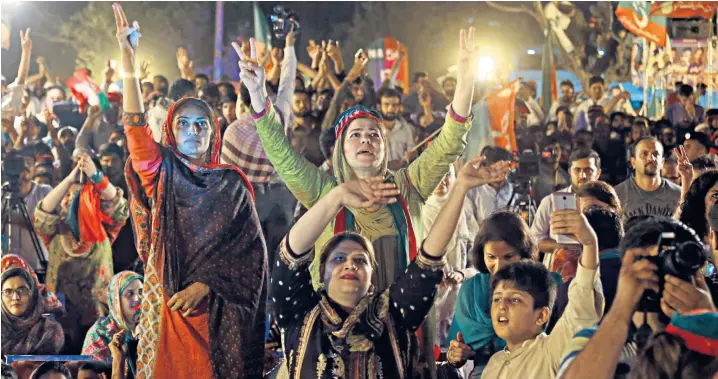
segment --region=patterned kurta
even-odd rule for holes
[[[278,323],[282,331],[285,358],[290,378],[295,379],[318,378],[350,378],[355,379],[394,378],[399,379],[416,377],[418,344],[414,333],[423,322],[432,306],[436,293],[436,286],[442,281],[445,260],[429,257],[421,250],[405,272],[387,290],[374,294],[370,293],[361,300],[352,313],[348,314],[328,297],[325,290],[315,291],[312,287],[308,266],[313,257],[312,252],[298,256],[290,250],[286,237],[280,247],[280,258],[273,266],[270,288],[270,295],[276,304]]]
[[[48,248],[49,256],[46,284],[47,290],[51,292],[64,294],[66,298],[74,307],[68,307],[68,313],[73,311],[88,315],[95,312],[97,303],[108,304],[107,290],[113,277],[112,250],[111,246],[129,216],[128,204],[123,195],[122,190],[118,188],[115,198],[110,200],[101,200],[101,211],[110,217],[110,221],[104,225],[108,238],[101,242],[89,243],[78,240],[60,215],[46,212],[42,210],[39,203],[34,215],[34,225],[39,236]],[[95,322],[92,317],[86,327]]]
[[[174,104],[163,127],[162,146],[154,142],[143,114],[125,114],[125,127],[131,157],[124,171],[130,188],[130,207],[137,240],[138,253],[145,264],[145,277],[141,319],[138,328],[138,349],[137,378],[261,378],[264,360],[264,343],[267,254],[254,204],[252,189],[243,173],[234,166],[218,164],[220,145],[218,122],[214,120],[208,162],[202,166],[192,164],[178,152],[171,129],[172,114],[189,101],[198,102],[198,99],[183,99]],[[209,294],[187,318],[166,305],[173,296],[194,283],[203,283],[209,287]]]

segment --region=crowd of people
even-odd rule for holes
[[[240,82],[214,82],[196,71],[187,52],[180,48],[176,58],[181,77],[173,82],[136,62],[140,34],[118,3],[114,6],[122,74],[109,63],[101,76],[102,102],[89,104],[83,94],[69,90],[50,73],[45,58],[38,57],[39,74],[28,76],[33,42],[29,30],[21,33],[22,56],[15,82],[2,84],[3,219],[2,298],[2,356],[85,356],[69,362],[18,360],[2,367],[2,378],[421,378],[709,378],[718,376],[718,275],[714,267],[718,254],[718,109],[703,110],[692,87],[677,82],[660,120],[637,116],[627,93],[607,88],[602,77],[592,77],[584,93],[577,94],[571,81],[560,82],[561,95],[544,115],[535,83],[523,82],[517,96],[514,128],[518,151],[532,150],[541,160],[529,177],[515,169],[514,152],[493,145],[477,146],[485,89],[476,84],[477,53],[473,28],[460,31],[457,70],[433,84],[426,72],[413,73],[410,89],[390,80],[374,84],[367,72],[368,56],[362,51],[346,66],[338,43],[309,41],[310,63],[298,62],[295,32],[261,56],[254,40],[232,44],[239,58]]]

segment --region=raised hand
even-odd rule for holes
[[[87,118],[93,120],[98,119],[101,115],[102,117],[102,107],[99,105],[92,105],[88,110]]]
[[[21,47],[23,52],[30,52],[32,49],[32,40],[30,37],[30,28],[27,28],[25,32],[21,31],[20,32]]]
[[[474,94],[474,84],[476,75],[477,67],[478,50],[474,44],[474,39],[475,30],[472,26],[467,33],[463,28],[460,33],[460,43],[459,56],[456,75],[457,81],[456,91],[450,108],[461,117],[468,117],[471,111],[472,102],[472,98]]]
[[[318,62],[319,54],[321,52],[321,48],[319,45],[318,46],[314,40],[310,40],[307,48],[307,52],[312,60],[314,61],[312,62]]]
[[[473,86],[474,81],[477,68],[478,50],[475,45],[475,27],[470,27],[467,33],[463,28],[460,32],[460,41],[459,56],[457,68],[457,85],[462,83],[469,86]]]
[[[178,67],[183,76],[188,73],[192,71],[193,67],[193,61],[191,61],[185,48],[181,46],[177,51],[176,55]]]
[[[142,61],[140,64],[140,75],[139,80],[141,81],[147,78],[150,74],[149,67],[151,63],[152,62],[146,61]]]
[[[573,236],[580,244],[585,246],[594,243],[596,240],[596,235],[586,218],[580,211],[576,210],[567,209],[565,210],[555,210],[550,216],[550,228],[553,233]]]
[[[690,186],[693,177],[693,173],[694,169],[690,161],[687,156],[684,146],[680,145],[678,148],[674,148],[673,151],[677,158],[678,162],[678,168],[681,179],[682,184],[687,184],[687,186]]]
[[[339,189],[341,193],[341,203],[343,207],[362,208],[368,208],[378,204],[391,204],[397,201],[396,196],[400,194],[394,183],[384,183],[384,178],[379,176],[366,179],[357,179],[342,184]]]
[[[294,23],[292,23],[290,30],[286,37],[285,42],[285,47],[294,47],[294,46],[296,42],[296,34],[294,31]]]
[[[122,53],[128,57],[134,59],[135,55],[135,49],[130,41],[130,36],[135,30],[129,25],[124,11],[119,3],[114,3],[113,7],[116,24],[116,37],[120,46]]]
[[[348,73],[345,80],[353,80],[360,76],[368,64],[369,63],[369,59],[363,49],[359,49],[355,55],[354,62],[352,67]]]
[[[122,329],[121,331],[113,335],[112,339],[109,345],[110,352],[112,357],[113,361],[123,361],[126,357],[127,349],[123,342],[124,336],[126,332]]]
[[[318,68],[318,74],[320,77],[326,75],[330,72],[330,70],[327,57],[327,53],[323,51],[322,53],[321,51],[321,56]]]
[[[258,96],[266,99],[265,90],[265,70],[257,59],[258,59],[256,42],[253,37],[250,40],[250,56],[247,56],[236,42],[232,42],[232,45],[239,57],[238,65],[240,69],[240,79],[250,93],[250,95]],[[253,101],[253,106],[255,105]]]
[[[112,59],[108,58],[107,61],[105,68],[103,71],[103,74],[105,78],[105,82],[112,82],[115,72],[115,68]]]
[[[511,169],[511,162],[505,161],[496,162],[490,166],[486,166],[482,165],[486,158],[482,156],[476,156],[464,165],[458,173],[456,184],[463,187],[466,191],[472,188],[489,183],[502,182],[506,179]]]
[[[339,44],[339,42],[332,43],[332,40],[329,40],[326,50],[327,54],[332,61],[337,61],[342,60],[341,51]]]
[[[97,167],[94,162],[86,152],[80,152],[77,165],[82,172],[89,177],[92,177],[97,171]]]

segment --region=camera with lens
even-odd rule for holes
[[[5,196],[16,195],[20,193],[20,177],[25,168],[25,161],[23,157],[15,153],[9,153],[3,160],[2,169],[3,167],[3,179],[2,190]]]
[[[637,258],[648,260],[655,264],[658,268],[657,274],[659,278],[659,294],[652,290],[646,290],[643,295],[637,309],[642,312],[661,313],[660,302],[665,283],[665,275],[671,275],[687,282],[692,282],[692,278],[705,262],[706,258],[704,247],[700,244],[692,241],[680,243],[675,241],[675,233],[662,233],[660,238],[657,256],[648,256]]]
[[[277,5],[273,8],[273,12],[270,16],[270,20],[272,23],[272,29],[276,38],[281,39],[286,39],[286,37],[292,29],[292,24],[294,27],[294,33],[298,36],[300,32],[299,16],[293,11],[288,9],[284,9],[281,5]]]
[[[540,167],[541,157],[532,150],[526,149],[519,153],[517,157],[517,161],[518,165],[516,173],[516,179],[521,180],[527,180],[539,176],[540,172]]]

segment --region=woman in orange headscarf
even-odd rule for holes
[[[138,331],[137,378],[252,378],[261,377],[263,368],[267,261],[266,249],[254,204],[252,189],[243,173],[234,166],[219,164],[220,135],[219,124],[211,107],[198,98],[185,98],[172,105],[162,129],[161,145],[156,143],[147,122],[138,79],[134,75],[139,25],[130,26],[121,7],[114,4],[117,32],[125,74],[123,104],[125,129],[130,158],[125,170],[130,194],[130,208],[139,254],[145,265],[142,311]]]

